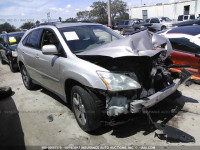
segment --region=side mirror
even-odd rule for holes
[[[55,45],[44,45],[42,48],[42,53],[45,55],[55,55],[59,54],[57,49]]]
[[[195,53],[195,57],[196,57],[200,58],[200,53]]]

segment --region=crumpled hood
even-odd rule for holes
[[[164,58],[164,59],[169,56],[172,52],[172,48],[170,43],[168,39],[164,37],[154,33],[145,30],[130,36],[117,40],[101,46],[97,48],[91,49],[77,54],[77,56],[106,56],[114,58],[128,56],[147,56],[151,57],[157,54],[162,51],[167,51],[166,55]],[[162,45],[163,47],[163,45],[166,47],[158,50],[155,50],[155,47],[158,47]]]

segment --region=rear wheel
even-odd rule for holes
[[[101,119],[101,112],[97,106],[94,99],[90,93],[88,91],[81,87],[76,85],[76,86],[73,87],[71,91],[71,101],[72,109],[74,113],[76,119],[79,125],[83,130],[87,132],[91,132],[97,129],[101,126],[100,117]]]
[[[28,73],[24,65],[23,64],[20,68],[23,82],[25,86],[28,90],[33,90],[36,86],[32,81],[32,79],[31,79],[29,74]]]

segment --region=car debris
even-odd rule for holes
[[[146,107],[143,107],[142,110],[143,113],[147,115],[150,125],[159,130],[163,132],[162,136],[163,135],[166,136],[166,140],[168,141],[168,139],[173,139],[183,142],[195,142],[195,138],[192,136],[186,133],[185,132],[171,126],[165,124],[159,123],[154,122],[151,117],[149,112],[148,111]],[[155,131],[155,137],[161,138],[161,134],[157,134]]]
[[[47,118],[49,122],[52,122],[54,120],[53,115],[49,115]]]

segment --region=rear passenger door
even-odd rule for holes
[[[125,21],[124,25],[124,29],[125,33],[127,31],[129,31],[129,21],[127,21],[129,20]]]
[[[22,42],[23,46],[24,45],[22,49],[19,51],[22,51],[24,58],[23,56],[24,61],[23,59],[25,66],[26,64],[26,68],[28,72],[31,77],[32,78],[37,81],[38,80],[37,76],[37,72],[35,68],[35,62],[38,56],[37,57],[37,53],[40,49],[40,42],[42,31],[42,29],[38,29],[34,30],[27,35]]]
[[[41,46],[41,48],[36,54],[37,57],[35,63],[35,69],[37,70],[37,74],[39,82],[47,88],[54,91],[58,94],[62,94],[63,91],[61,90],[60,77],[60,64],[64,58],[62,46],[53,30],[49,29],[44,29],[42,33],[41,42],[40,48]],[[41,50],[43,45],[55,45],[57,48],[60,54],[61,55],[44,55]]]

